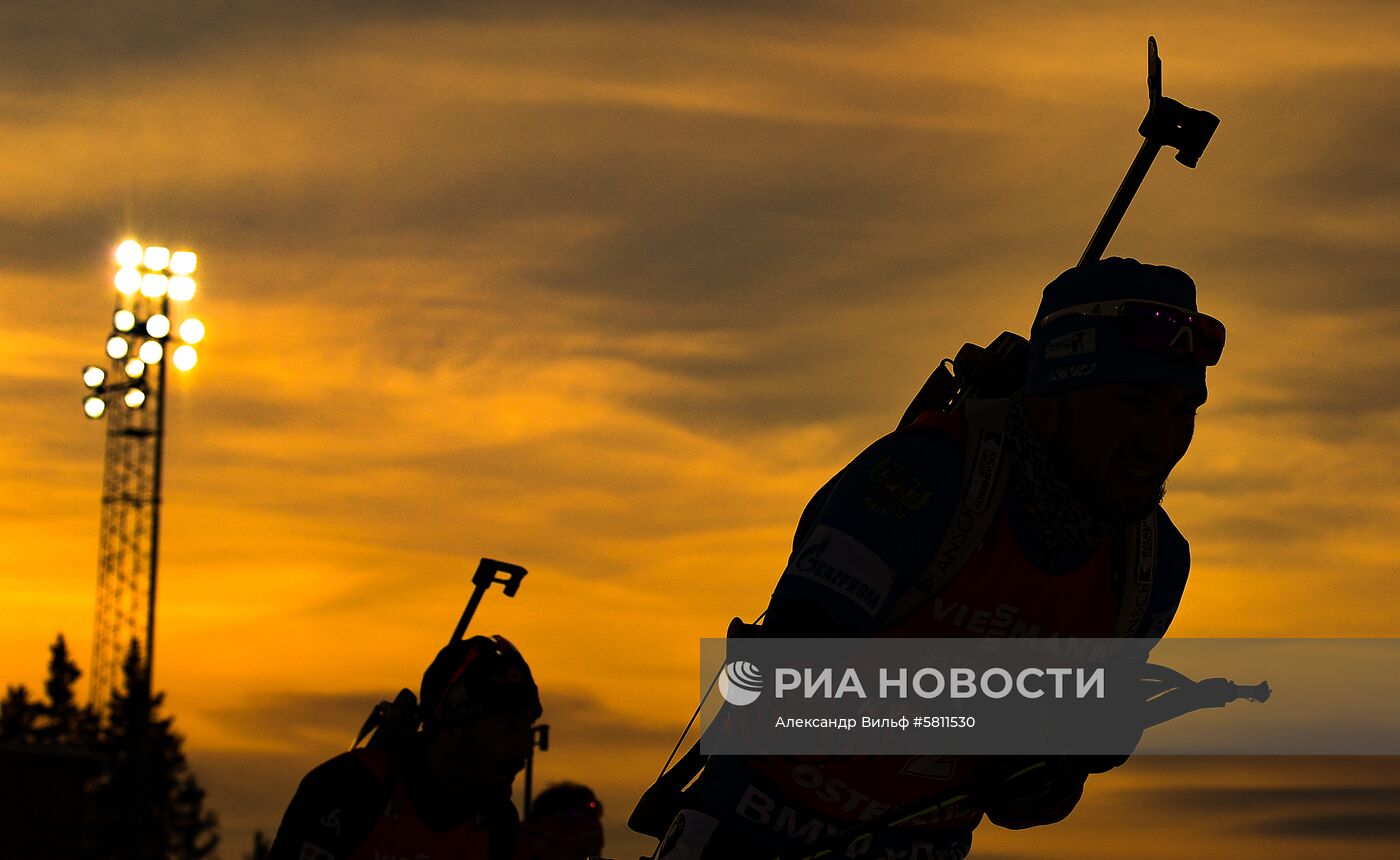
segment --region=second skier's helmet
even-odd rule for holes
[[[423,676],[419,700],[423,722],[426,727],[464,722],[490,712],[517,710],[529,712],[532,720],[538,719],[542,713],[538,690],[525,660],[510,642],[501,636],[476,636],[447,645],[440,651]]]

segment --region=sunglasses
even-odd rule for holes
[[[1073,306],[1047,315],[1040,320],[1041,326],[1070,315],[1116,318],[1125,345],[1132,349],[1153,353],[1188,355],[1195,363],[1212,367],[1219,362],[1225,342],[1225,327],[1219,320],[1199,312],[1169,304],[1142,300],[1114,300]]]

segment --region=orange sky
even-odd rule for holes
[[[693,706],[698,639],[761,610],[784,562],[797,512],[824,479],[891,426],[937,359],[1007,328],[1024,332],[1043,283],[1075,261],[1137,147],[1147,34],[1160,40],[1166,94],[1221,115],[1223,124],[1195,172],[1161,158],[1109,251],[1185,268],[1230,334],[1192,450],[1173,478],[1165,506],[1192,543],[1193,573],[1174,635],[1396,635],[1400,500],[1400,306],[1395,148],[1398,8],[1391,4],[593,4],[565,15],[524,4],[472,3],[470,13],[385,14],[374,4],[239,4],[238,12],[62,2],[0,11],[11,38],[0,60],[0,294],[16,323],[0,342],[0,539],[9,550],[0,571],[0,671],[7,682],[39,684],[52,635],[62,630],[86,669],[94,591],[103,428],[81,418],[79,369],[100,357],[110,303],[111,248],[126,235],[200,252],[199,314],[209,327],[199,366],[170,397],[157,676],[226,830],[225,858],[242,856],[252,827],[272,828],[300,773],[346,744],[369,705],[416,679],[455,621],[479,555],[510,559],[532,570],[516,601],[488,598],[475,629],[507,633],[533,663],[556,744],[540,761],[540,779],[579,778],[602,789],[614,857],[636,856],[620,825]],[[1139,762],[1106,777],[1070,822],[1041,832],[978,834],[990,857],[1119,856],[1167,833],[1204,847],[1228,836],[1242,858],[1278,850],[1260,803],[1199,807],[1165,790],[1210,786],[1329,813],[1359,786],[1383,785],[1381,820],[1400,805],[1391,761]],[[1393,851],[1398,832],[1323,824],[1291,833],[1303,856]]]

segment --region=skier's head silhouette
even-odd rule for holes
[[[531,726],[542,714],[537,687],[522,655],[504,637],[477,636],[450,644],[441,650],[424,675],[420,691],[420,707],[433,769],[446,779],[471,779],[495,790],[504,787],[507,792],[516,774],[524,767],[533,742]]]
[[[532,845],[532,860],[578,860],[600,854],[604,845],[604,834],[601,821],[602,806],[592,790],[582,784],[563,782],[548,787],[534,799],[526,822]]]
[[[1218,363],[1226,334],[1221,322],[1196,310],[1196,286],[1188,275],[1172,267],[1145,265],[1133,259],[1110,258],[1065,271],[1046,287],[1031,330],[1027,384],[1028,408],[1064,474],[1091,510],[1105,522],[1131,521],[1144,515],[1160,500],[1167,477],[1186,451],[1193,437],[1195,409],[1206,400],[1206,367]]]

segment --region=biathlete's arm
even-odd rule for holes
[[[344,860],[368,835],[383,813],[389,798],[389,789],[373,775],[369,769],[349,753],[336,757],[314,769],[303,779],[285,813],[270,850],[269,860]]]
[[[809,502],[798,527],[791,556],[773,594],[764,623],[764,637],[865,637],[877,632],[893,598],[917,575],[939,546],[961,491],[962,449],[955,440],[934,428],[896,432],[875,442],[832,479]]]

